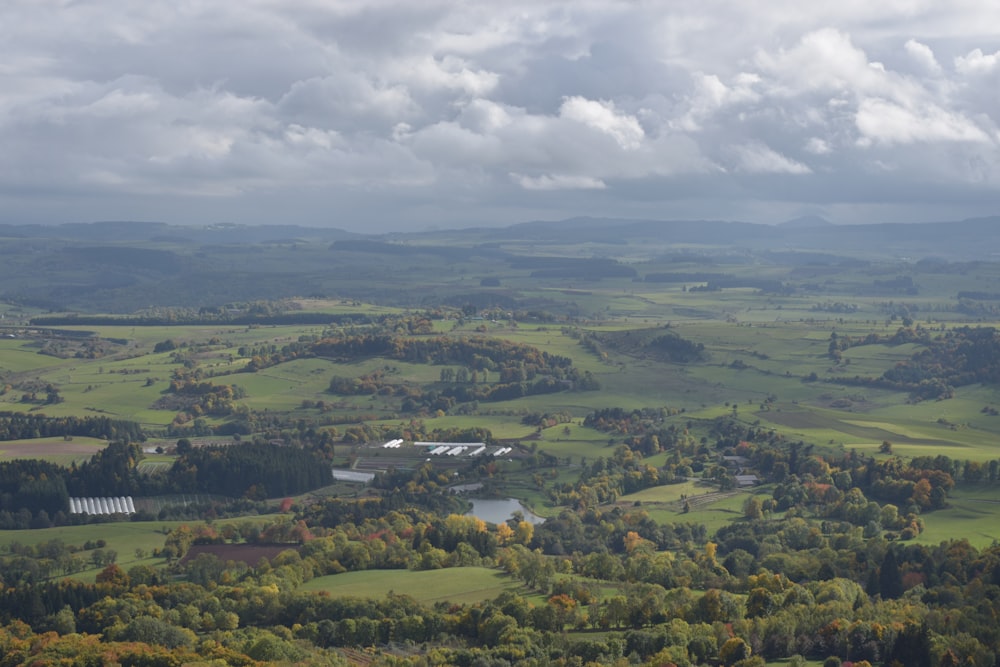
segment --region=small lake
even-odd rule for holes
[[[545,519],[533,513],[516,499],[509,498],[505,499],[469,499],[473,507],[466,516],[474,516],[487,522],[497,524],[504,522],[513,516],[514,512],[521,512],[525,520],[533,524],[542,524]]]

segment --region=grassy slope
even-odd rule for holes
[[[312,591],[325,591],[337,596],[370,597],[380,598],[390,591],[411,596],[421,602],[428,603],[447,601],[458,603],[471,603],[495,598],[504,591],[525,592],[520,582],[497,570],[479,567],[462,567],[427,571],[389,570],[385,571],[360,571],[319,577],[304,584],[301,590]]]

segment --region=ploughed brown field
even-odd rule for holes
[[[61,437],[55,438],[43,438],[24,441],[16,441],[0,442],[0,460],[27,459],[31,458],[47,460],[62,464],[67,464],[72,461],[79,461],[88,460],[99,450],[107,444],[103,441],[90,438],[77,438],[73,440],[65,440]]]

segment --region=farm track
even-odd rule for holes
[[[343,647],[336,650],[347,659],[352,665],[356,665],[366,667],[374,662],[374,657],[364,652],[349,648],[343,648]]]
[[[738,490],[732,490],[730,491],[724,491],[712,492],[695,496],[689,496],[686,501],[692,509],[698,509],[735,496],[742,492]],[[673,501],[669,504],[679,507],[682,507],[685,501]]]

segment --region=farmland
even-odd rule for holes
[[[220,283],[220,294],[260,288],[253,301],[184,302],[187,281],[172,278],[176,296],[155,289],[142,295],[160,305],[111,314],[79,301],[64,311],[7,308],[0,345],[0,420],[10,436],[0,443],[0,462],[31,477],[13,485],[0,520],[5,576],[35,585],[67,578],[92,586],[107,584],[109,561],[146,585],[169,578],[218,587],[228,609],[242,619],[257,619],[237,582],[252,582],[273,626],[288,621],[297,639],[317,645],[372,646],[371,627],[337,621],[333,640],[312,623],[285,619],[275,593],[331,604],[418,604],[398,627],[426,642],[433,626],[487,652],[497,645],[498,627],[455,620],[498,605],[527,632],[568,632],[572,640],[607,651],[625,632],[663,627],[663,609],[690,626],[683,659],[709,661],[721,647],[713,634],[701,659],[698,635],[726,620],[747,638],[764,628],[750,600],[764,581],[799,611],[789,644],[756,646],[774,664],[794,653],[844,652],[838,638],[817,648],[804,640],[821,632],[801,619],[835,613],[815,600],[845,599],[888,626],[902,591],[880,578],[895,557],[907,590],[948,585],[940,572],[975,572],[973,561],[949,562],[960,554],[988,553],[1000,535],[1000,394],[992,363],[993,330],[1000,318],[986,298],[976,306],[958,293],[1000,294],[1000,273],[992,263],[925,264],[878,253],[821,260],[707,245],[694,251],[637,243],[596,245],[499,243],[507,256],[452,238],[457,259],[441,268],[416,241],[329,251],[339,261],[326,270],[320,242],[301,241],[297,275],[261,284],[288,260],[288,248],[261,249],[255,285]],[[296,546],[266,563],[240,565],[203,556],[179,563],[191,543],[243,542]],[[466,516],[464,493],[517,500],[548,521],[487,524]],[[135,496],[137,515],[94,518],[57,511],[60,495]],[[234,621],[207,608],[183,627],[205,635]],[[373,268],[412,251],[404,283]],[[881,643],[874,657],[897,649],[893,634]],[[127,447],[113,434],[142,433]],[[37,500],[52,512],[15,505]],[[967,546],[937,549],[947,539]]]
[[[493,569],[464,567],[420,572],[400,571],[356,572],[317,578],[307,583],[302,590],[311,591],[325,591],[338,596],[349,596],[366,598],[380,597],[388,592],[410,596],[423,603],[448,602],[469,603],[493,599],[505,591],[518,591],[522,589],[519,582]]]

